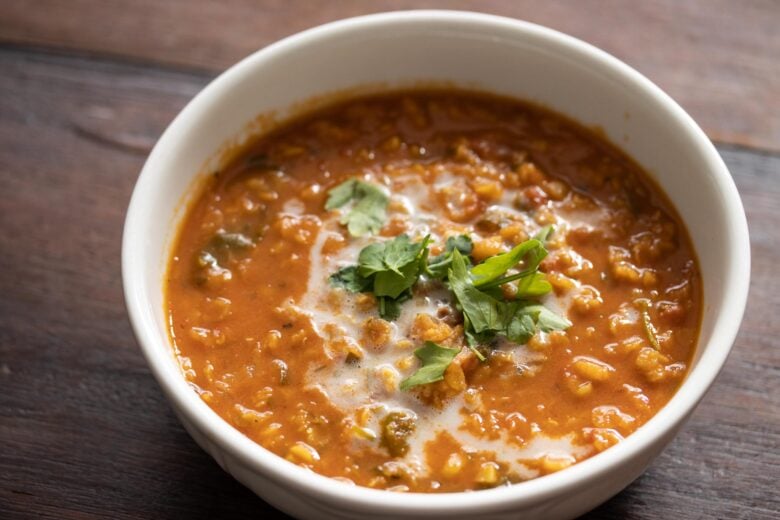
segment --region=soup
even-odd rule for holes
[[[702,307],[701,280],[687,231],[666,198],[637,165],[598,134],[546,109],[512,100],[453,90],[400,92],[349,100],[299,118],[249,143],[227,166],[204,181],[178,232],[168,270],[166,304],[174,350],[185,377],[203,400],[227,422],[267,449],[313,471],[354,484],[393,491],[450,492],[481,489],[520,482],[563,469],[615,445],[645,423],[673,396],[685,375],[696,345]]]

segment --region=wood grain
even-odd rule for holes
[[[638,69],[674,97],[699,122],[712,139],[721,142],[780,151],[780,30],[780,3],[775,0],[734,1],[730,0],[650,0],[639,2],[620,0],[547,1],[517,0],[377,0],[373,1],[343,0],[338,2],[302,0],[228,0],[208,2],[140,0],[130,1],[84,0],[4,0],[0,5],[0,41],[64,48],[210,71],[220,71],[255,50],[292,33],[336,19],[381,11],[415,8],[441,8],[474,10],[524,19],[552,27],[595,44]]]
[[[124,214],[136,176],[153,142],[184,103],[210,79],[208,75],[95,59],[0,47],[0,210],[0,518],[95,519],[261,517],[273,510],[223,471],[195,445],[176,420],[144,362],[125,317],[119,274],[120,239]],[[719,148],[735,177],[748,212],[754,258],[751,300],[742,330],[726,368],[685,429],[644,476],[619,495],[583,518],[590,519],[772,519],[780,515],[777,487],[780,471],[780,323],[775,314],[780,306],[780,283],[775,271],[780,252],[780,156],[727,146]]]

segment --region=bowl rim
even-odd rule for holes
[[[166,129],[151,152],[136,183],[127,212],[123,234],[121,261],[125,301],[133,331],[154,376],[177,412],[208,439],[250,471],[266,476],[280,486],[301,491],[311,498],[343,509],[370,511],[380,507],[385,514],[400,514],[419,511],[446,513],[487,512],[536,503],[564,493],[585,481],[602,478],[624,461],[638,458],[660,439],[674,432],[693,410],[719,373],[730,351],[741,322],[747,299],[750,275],[750,251],[747,222],[741,200],[729,171],[712,143],[687,113],[670,97],[640,73],[611,55],[585,42],[552,29],[521,20],[469,11],[414,10],[381,13],[338,20],[289,36],[255,52],[223,72],[193,98]],[[723,197],[723,209],[730,217],[726,235],[732,256],[740,254],[741,262],[729,262],[724,301],[718,314],[721,318],[714,324],[710,341],[697,347],[703,350],[701,357],[670,401],[644,425],[616,446],[561,471],[517,484],[478,492],[430,493],[404,493],[402,500],[396,493],[350,485],[299,467],[270,452],[232,427],[201,400],[170,361],[171,349],[168,338],[161,338],[157,331],[155,316],[159,311],[148,304],[151,289],[144,283],[147,260],[134,253],[144,240],[142,225],[149,195],[154,192],[159,163],[166,157],[166,150],[186,136],[188,127],[206,108],[218,102],[222,94],[272,57],[312,45],[345,32],[370,30],[378,26],[432,23],[457,23],[523,33],[551,47],[580,57],[616,77],[662,108],[664,117],[669,119],[695,143]]]

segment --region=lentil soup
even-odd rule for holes
[[[397,491],[446,492],[480,489],[519,482],[562,469],[615,445],[651,418],[675,393],[686,373],[696,344],[702,308],[701,279],[686,228],[661,192],[635,163],[597,134],[547,110],[513,100],[453,90],[402,92],[355,99],[311,113],[249,143],[227,166],[206,180],[179,230],[168,269],[166,304],[173,346],[184,375],[201,398],[232,426],[277,455],[317,472],[363,486]]]

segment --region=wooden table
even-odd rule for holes
[[[774,270],[780,260],[780,9],[777,1],[643,1],[528,2],[511,0],[423,2],[200,1],[3,0],[0,4],[0,374],[0,518],[216,518],[263,515],[272,509],[226,474],[195,445],[176,420],[144,363],[125,316],[120,280],[120,240],[124,214],[137,173],[157,137],[182,106],[218,72],[250,52],[288,34],[333,19],[375,11],[417,7],[473,8],[539,22],[592,42],[636,67],[676,98],[709,133],[733,173],[748,213],[753,251],[753,279],[750,301],[742,329],[725,369],[683,432],[639,480],[585,518],[778,518],[780,514],[780,317],[780,282]]]

